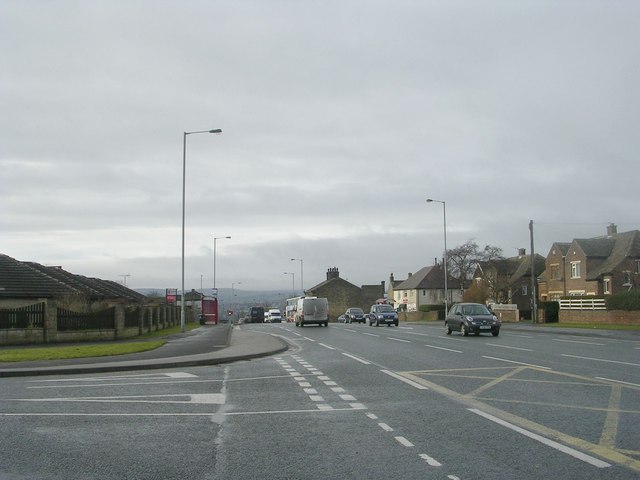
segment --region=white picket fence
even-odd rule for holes
[[[574,299],[563,299],[559,301],[561,310],[606,310],[606,304],[604,299],[600,298],[587,299],[583,298],[578,298]]]

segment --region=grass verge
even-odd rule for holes
[[[165,344],[167,340],[161,339],[151,341],[147,340],[181,333],[181,326],[177,325],[169,328],[144,334],[135,338],[143,341],[134,341],[119,343],[113,343],[78,345],[63,345],[43,347],[24,347],[12,349],[0,350],[0,362],[12,362],[39,361],[80,358],[123,355],[134,353],[138,353],[155,349]],[[199,327],[198,323],[186,323],[185,328],[189,331]]]
[[[38,361],[79,358],[121,355],[146,351],[155,349],[165,344],[167,340],[155,340],[157,341],[131,342],[114,344],[62,346],[50,347],[41,347],[10,349],[0,351],[0,362],[11,362]]]

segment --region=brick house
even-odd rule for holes
[[[367,313],[370,307],[376,300],[384,295],[385,285],[384,280],[378,285],[364,285],[359,287],[340,277],[338,267],[328,268],[326,275],[326,280],[312,287],[305,290],[306,296],[313,296],[321,298],[327,298],[329,305],[329,319],[334,321],[349,308],[354,307],[360,307]]]
[[[599,295],[608,295],[636,288],[640,285],[640,231],[636,230],[617,234],[617,226],[611,223],[607,228],[607,235],[588,239],[575,239],[570,243],[554,243],[547,256],[545,274],[538,278],[540,295],[541,300],[557,300],[564,296]]]
[[[532,297],[531,290],[531,255],[526,255],[526,249],[520,248],[517,256],[508,258],[496,259],[488,261],[478,262],[473,277],[475,282],[482,282],[488,287],[490,294],[489,302],[493,303],[508,304],[515,304],[525,317],[532,308],[531,301]],[[536,276],[545,270],[545,257],[535,253],[535,268]]]

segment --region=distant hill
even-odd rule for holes
[[[272,291],[249,291],[234,289],[226,288],[218,289],[218,297],[221,303],[232,305],[237,305],[243,307],[258,306],[273,307],[282,307],[287,299],[292,296],[292,292]],[[134,291],[146,296],[161,297],[165,297],[165,290],[156,288],[135,288]],[[204,289],[205,296],[211,293],[211,289]]]

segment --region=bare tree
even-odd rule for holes
[[[476,264],[481,261],[485,262],[503,258],[501,248],[495,246],[487,245],[481,250],[476,242],[472,238],[465,243],[447,252],[448,273],[459,280],[462,286],[466,280],[470,279],[475,269]]]

